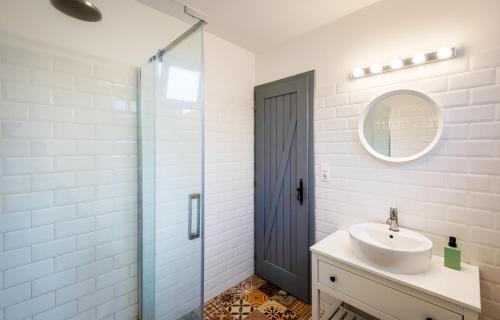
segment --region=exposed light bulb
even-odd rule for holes
[[[378,73],[382,71],[383,69],[382,65],[378,64],[372,64],[370,68],[370,71],[373,73]]]
[[[365,74],[364,70],[361,68],[354,68],[352,72],[352,75],[354,78],[358,78],[364,76]]]
[[[390,66],[393,69],[398,69],[402,67],[403,65],[403,61],[401,59],[397,58],[396,58],[391,61]]]
[[[449,47],[443,47],[439,49],[437,53],[438,58],[443,59],[450,58],[452,55],[452,49]]]
[[[420,64],[426,61],[426,56],[422,53],[417,53],[413,56],[412,61],[415,64]]]

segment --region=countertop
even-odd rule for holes
[[[460,271],[444,267],[443,257],[432,255],[431,267],[424,273],[415,275],[397,274],[385,271],[369,265],[356,256],[351,249],[350,242],[350,236],[348,232],[339,230],[312,246],[311,251],[315,253],[371,273],[381,277],[426,293],[461,306],[465,308],[480,312],[481,308],[479,276],[479,267],[462,262]]]

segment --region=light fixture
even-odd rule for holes
[[[448,47],[441,47],[437,52],[437,57],[440,59],[446,59],[451,57],[453,53],[453,52],[452,48]]]
[[[416,53],[412,58],[412,62],[415,64],[420,64],[425,62],[426,60],[426,56],[422,53]]]
[[[76,19],[89,22],[97,22],[102,19],[102,15],[99,9],[95,5],[90,2],[86,0],[50,0],[51,3],[56,9],[69,16]]]
[[[420,52],[413,55],[413,57],[403,58],[395,58],[390,61],[390,63],[383,64],[375,63],[367,67],[358,67],[354,68],[350,76],[351,79],[355,79],[398,70],[439,61],[456,57],[457,55],[457,49],[454,47],[441,47],[439,50],[431,52],[425,53]]]
[[[378,73],[382,71],[383,69],[383,68],[381,64],[372,64],[370,68],[371,73]]]
[[[364,76],[365,74],[364,70],[361,68],[356,68],[354,69],[353,70],[352,75],[354,78],[358,78]]]
[[[397,58],[396,58],[392,60],[390,64],[391,69],[396,70],[396,69],[400,69],[403,65],[403,61],[401,59]]]

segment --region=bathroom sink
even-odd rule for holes
[[[351,226],[349,230],[352,249],[357,256],[369,264],[386,271],[402,274],[416,274],[424,272],[429,268],[431,262],[432,250],[433,245],[430,239],[420,233],[403,228],[400,228],[399,232],[390,231],[388,225],[375,223],[362,223]]]

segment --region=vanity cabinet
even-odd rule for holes
[[[433,256],[431,268],[425,273],[414,275],[405,275],[386,272],[375,268],[357,258],[350,248],[349,234],[344,231],[338,231],[311,247],[312,254],[312,294],[313,320],[319,320],[319,305],[322,293],[334,298],[339,302],[342,301],[371,315],[382,320],[477,320],[480,309],[479,276],[478,268],[472,265],[462,264],[462,271],[451,270],[442,266],[442,258]],[[324,318],[328,319],[330,315],[326,314]]]

